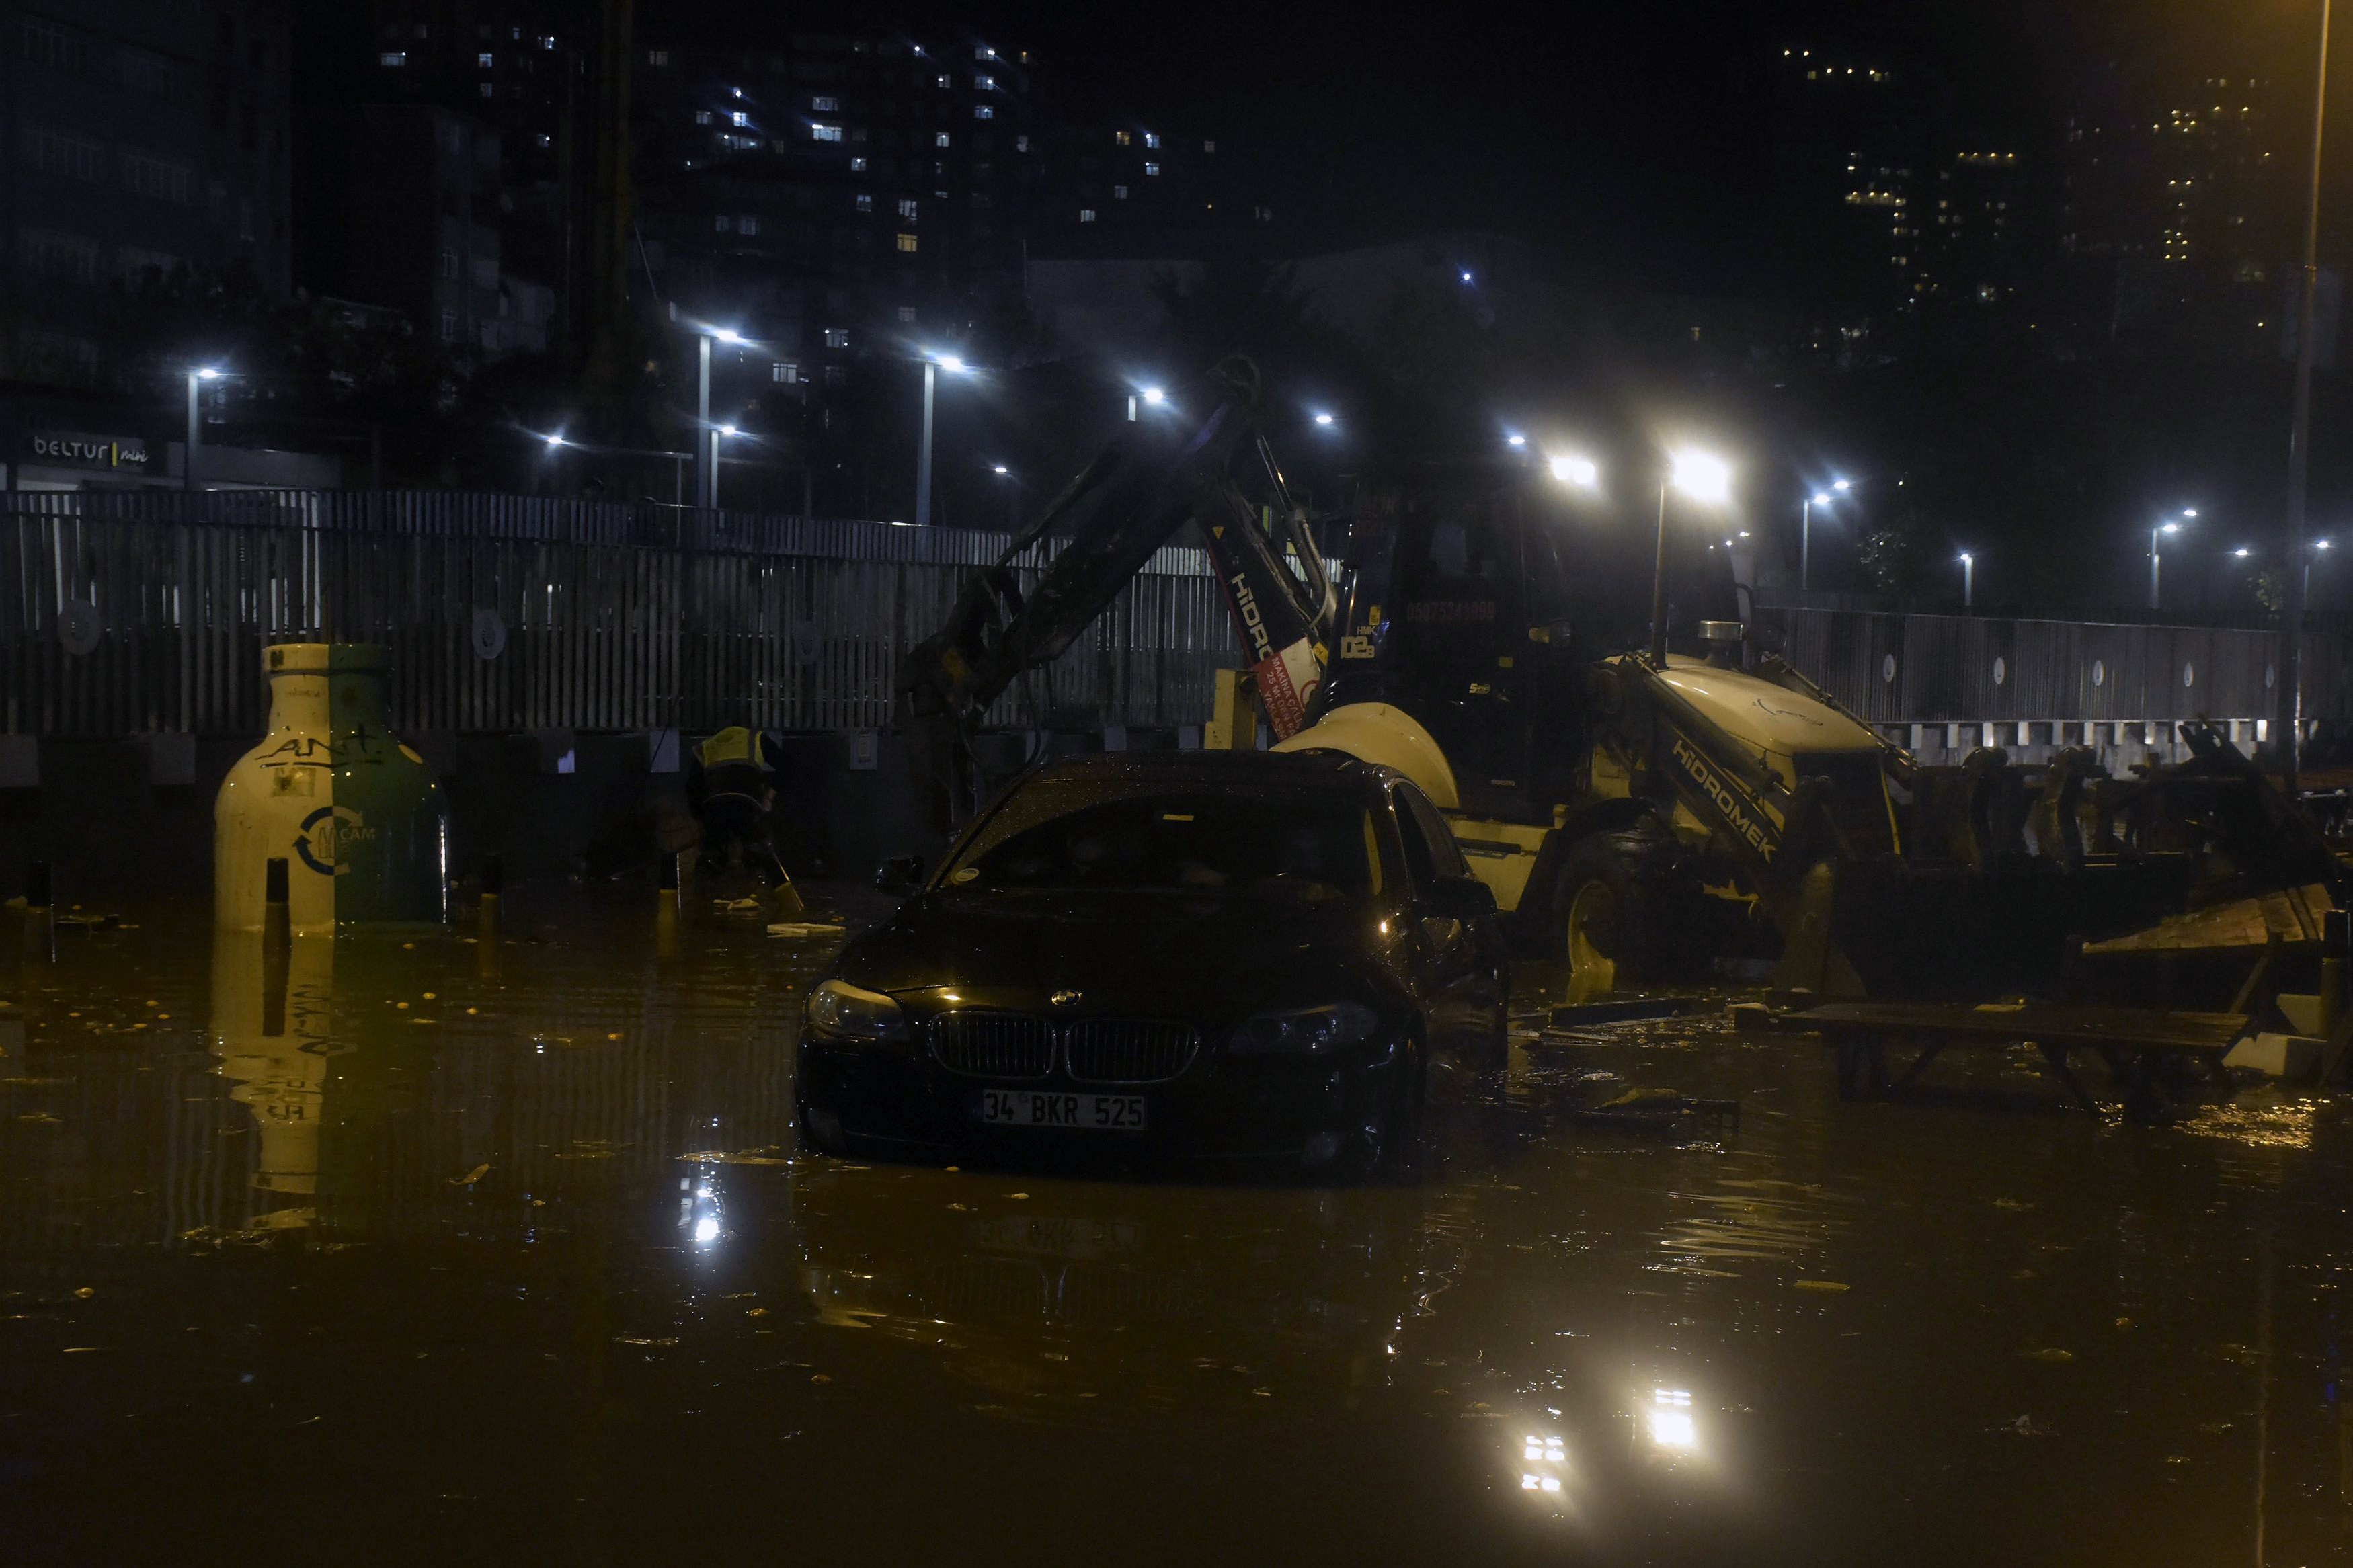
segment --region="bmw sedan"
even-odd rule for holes
[[[1024,776],[972,822],[928,875],[907,862],[884,868],[913,893],[887,921],[852,940],[808,998],[795,1087],[805,1141],[823,1152],[1020,1161],[1072,1157],[1117,1164],[1246,1159],[1331,1176],[1400,1168],[1411,1163],[1433,1054],[1477,1069],[1500,1066],[1505,1047],[1504,948],[1490,892],[1471,875],[1435,807],[1401,774],[1333,754],[1172,752],[1059,760]]]

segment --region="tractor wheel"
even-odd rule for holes
[[[1644,875],[1659,859],[1653,841],[1635,833],[1599,834],[1573,846],[1555,888],[1556,952],[1567,972],[1567,1002],[1572,1005],[1598,1000],[1620,989],[1659,978],[1662,968],[1659,913],[1667,893]]]

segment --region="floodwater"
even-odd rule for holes
[[[216,942],[195,907],[141,909],[112,936],[66,935],[20,973],[27,1042],[0,1063],[0,1560],[31,1563],[1522,1562],[2313,1564],[2352,1561],[2353,1103],[2261,1089],[2167,1130],[2095,1122],[2016,1061],[1937,1069],[1945,1088],[1895,1103],[1841,1104],[1820,1047],[1692,1019],[1538,1037],[1531,1010],[1507,1079],[1452,1093],[1419,1184],[1354,1190],[1117,1183],[797,1158],[789,1124],[796,1008],[826,949],[697,910],[665,958],[642,895],[524,890],[492,947],[448,936],[298,945],[280,984],[251,940]],[[1579,1112],[1644,1086],[1738,1102],[1736,1131],[1651,1136]]]

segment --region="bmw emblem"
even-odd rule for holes
[[[1059,1008],[1074,1005],[1082,1000],[1083,994],[1073,990],[1058,990],[1050,994],[1050,1001],[1052,1005]]]

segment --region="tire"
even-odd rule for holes
[[[1618,990],[1662,978],[1665,966],[1662,911],[1671,897],[1663,864],[1669,846],[1638,831],[1596,834],[1572,846],[1555,887],[1553,952],[1567,972],[1567,1002],[1573,1005],[1599,999]]]

